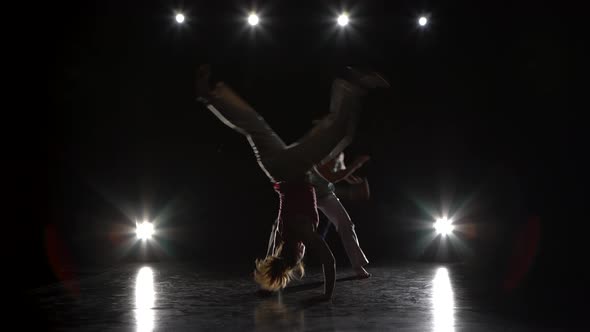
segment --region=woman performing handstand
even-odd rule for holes
[[[197,75],[197,100],[203,104],[226,125],[246,136],[256,156],[258,164],[272,182],[280,200],[276,238],[272,240],[270,253],[264,260],[256,260],[255,279],[262,289],[274,291],[282,289],[295,277],[302,277],[304,272],[302,262],[306,247],[320,258],[324,272],[324,293],[322,299],[326,300],[331,299],[335,283],[335,263],[332,251],[316,231],[318,216],[314,187],[308,182],[309,172],[317,165],[333,159],[351,142],[356,126],[357,118],[361,108],[359,99],[367,93],[366,89],[390,86],[378,73],[363,71],[347,67],[348,80],[338,79],[333,81],[329,114],[314,126],[311,131],[294,144],[286,145],[257,112],[226,85],[222,83],[210,84],[210,66],[200,66]]]

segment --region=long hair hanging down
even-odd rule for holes
[[[294,265],[286,260],[281,254],[283,248],[283,244],[281,244],[274,255],[268,256],[264,259],[256,259],[256,268],[254,272],[254,278],[263,290],[276,291],[285,288],[288,283],[295,278],[300,279],[304,276],[304,267],[301,260],[297,261]]]

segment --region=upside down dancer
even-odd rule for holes
[[[224,83],[220,82],[214,84],[210,83],[210,66],[200,66],[197,75],[197,100],[204,105],[226,125],[245,136],[253,149],[260,167],[269,178],[280,198],[277,229],[273,240],[271,253],[264,259],[256,260],[255,279],[262,289],[274,291],[282,289],[295,277],[301,278],[304,273],[302,261],[307,247],[311,253],[318,256],[323,266],[324,276],[324,292],[322,299],[329,300],[332,296],[335,283],[335,261],[331,250],[316,230],[318,223],[315,189],[308,181],[308,174],[314,167],[338,156],[350,143],[354,134],[359,113],[361,109],[360,102],[362,97],[367,94],[367,89],[390,86],[378,73],[347,67],[347,79],[334,79],[332,86],[329,113],[306,134],[294,144],[286,145],[255,110]]]

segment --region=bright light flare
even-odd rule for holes
[[[142,223],[136,223],[136,228],[137,226],[136,233],[137,237],[142,240],[146,240],[151,239],[154,234],[155,233],[153,224],[147,221],[143,221]]]
[[[434,224],[434,227],[437,233],[440,234],[444,235],[448,235],[454,230],[454,226],[452,225],[452,221],[447,218],[438,218]]]
[[[182,24],[185,20],[185,16],[181,13],[177,13],[175,17],[175,19],[177,23]]]
[[[256,26],[259,22],[260,21],[258,15],[255,13],[250,13],[247,20],[248,20],[248,24],[252,26]]]
[[[426,26],[428,22],[428,19],[425,17],[423,16],[418,19],[418,24],[422,27]]]
[[[349,17],[347,13],[342,13],[342,14],[338,16],[337,20],[338,26],[339,24],[342,28],[343,27],[347,25],[348,25],[349,21]]]

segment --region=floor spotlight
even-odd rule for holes
[[[452,224],[452,221],[447,218],[437,218],[434,224],[435,231],[436,229],[437,234],[445,235],[449,235],[453,231],[454,227]]]
[[[139,223],[136,222],[136,233],[137,237],[141,240],[147,240],[151,239],[154,234],[155,233],[153,224],[149,222],[144,220],[143,222]]]

